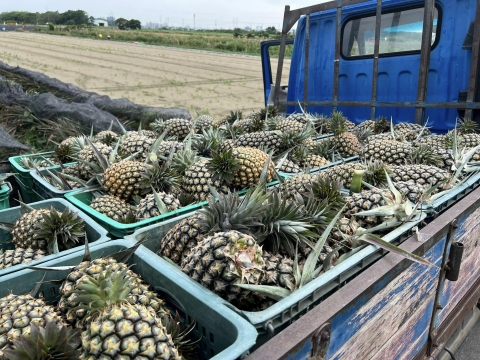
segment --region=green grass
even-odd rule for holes
[[[165,31],[144,30],[138,31],[122,31],[115,29],[104,28],[102,29],[96,28],[90,29],[63,31],[41,31],[51,34],[83,38],[100,39],[98,35],[102,33],[102,38],[105,42],[107,36],[111,36],[111,40],[126,42],[140,42],[145,44],[183,48],[233,53],[249,55],[260,55],[260,42],[265,39],[251,38],[236,38],[231,34],[226,34],[214,32],[210,33],[199,32]],[[271,48],[270,54],[274,57],[278,55],[279,47]],[[287,47],[286,57],[290,59],[291,55],[292,47]]]

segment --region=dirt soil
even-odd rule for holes
[[[127,98],[134,102],[145,105],[186,108],[194,115],[196,110],[201,113],[219,116],[226,114],[231,110],[238,110],[249,112],[263,107],[263,81],[260,57],[161,47],[129,43],[122,43],[105,40],[93,40],[33,33],[9,32],[0,32],[0,59],[8,64],[42,72],[49,76],[94,92],[114,98]],[[287,80],[289,61],[285,63],[284,78]],[[272,60],[272,71],[276,71],[276,62]]]

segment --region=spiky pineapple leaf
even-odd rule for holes
[[[363,241],[381,248],[401,256],[414,262],[425,265],[433,267],[439,269],[439,267],[425,259],[407,251],[400,248],[384,240],[380,237],[376,235],[372,234],[365,234],[357,239]]]

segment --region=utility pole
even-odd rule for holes
[[[217,20],[215,20],[215,28],[217,31]]]
[[[194,25],[194,32],[196,30],[195,21],[195,14],[193,15]]]

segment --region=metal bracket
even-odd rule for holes
[[[312,360],[325,360],[330,341],[331,329],[331,323],[325,323],[320,327],[316,330],[311,339],[312,343],[312,347],[311,356],[307,359]]]

